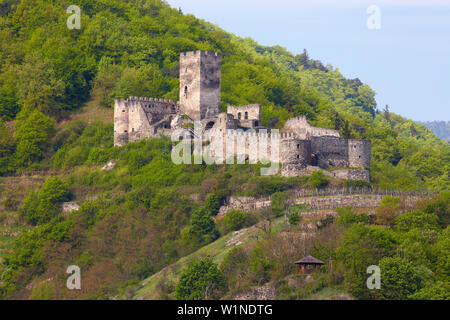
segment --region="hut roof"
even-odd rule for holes
[[[295,262],[295,264],[313,265],[323,265],[326,264],[318,259],[317,259],[312,256],[307,256]]]

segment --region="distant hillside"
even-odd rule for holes
[[[450,121],[430,121],[426,122],[422,122],[424,125],[433,131],[435,135],[444,140],[450,142]]]

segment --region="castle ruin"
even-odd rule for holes
[[[249,161],[250,150],[261,141],[269,141],[267,148],[267,158],[272,161],[279,161],[282,167],[280,172],[284,176],[297,176],[304,175],[313,170],[334,168],[332,171],[324,171],[329,175],[344,179],[370,180],[368,170],[371,164],[371,141],[343,138],[337,130],[313,127],[304,116],[289,119],[277,137],[280,145],[279,154],[273,153],[270,143],[271,130],[261,126],[261,106],[257,104],[242,106],[227,106],[227,113],[220,113],[221,95],[221,54],[203,51],[181,53],[180,58],[180,85],[179,102],[163,99],[132,97],[125,99],[115,100],[114,113],[114,146],[121,146],[145,138],[166,136],[171,137],[174,130],[190,127],[195,121],[200,122],[204,133],[211,129],[221,134],[224,142],[211,153],[217,152],[217,148],[231,149],[245,161]]]

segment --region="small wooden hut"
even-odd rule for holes
[[[321,266],[325,264],[325,263],[316,258],[312,256],[307,256],[295,262],[296,265],[298,265],[298,270],[299,274],[309,274],[316,271]]]

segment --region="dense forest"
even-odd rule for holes
[[[222,106],[261,103],[263,125],[279,129],[289,117],[305,115],[313,125],[339,130],[344,137],[364,138],[372,141],[371,183],[374,187],[407,191],[420,190],[444,192],[404,218],[396,218],[396,204],[392,208],[394,215],[382,224],[392,226],[392,230],[353,221],[342,223],[340,234],[342,248],[336,251],[336,259],[340,259],[342,281],[357,298],[378,298],[351,289],[361,278],[362,271],[357,263],[345,265],[346,257],[358,253],[354,246],[368,242],[373,243],[372,250],[351,258],[374,260],[385,255],[391,259],[383,262],[408,273],[414,262],[420,261],[424,268],[414,273],[415,286],[399,298],[442,294],[439,283],[448,281],[449,260],[448,203],[450,147],[423,125],[378,108],[373,90],[358,79],[345,79],[338,69],[308,57],[308,51],[295,55],[280,47],[263,47],[251,39],[244,39],[178,10],[159,0],[0,0],[0,174],[4,182],[14,177],[39,175],[43,180],[16,190],[5,182],[0,190],[3,210],[0,214],[0,222],[20,225],[22,231],[4,257],[0,273],[0,293],[1,297],[40,298],[111,298],[175,261],[236,228],[234,220],[216,223],[210,217],[215,215],[226,196],[241,194],[256,196],[274,195],[296,187],[321,187],[308,178],[259,177],[258,166],[238,166],[174,165],[170,160],[171,142],[166,139],[148,139],[119,148],[113,147],[112,105],[114,99],[132,96],[158,97],[178,100],[179,54],[184,51],[201,50],[221,52],[223,58],[222,73]],[[235,259],[264,274],[255,283],[270,281],[275,262],[263,256],[264,246],[275,240],[268,239],[250,253],[235,252],[226,260],[230,271]],[[80,292],[68,292],[63,285],[68,261],[83,268],[86,287]],[[74,4],[81,8],[81,29],[67,29],[67,7]],[[61,214],[61,204],[70,200],[83,201],[81,209],[70,214]],[[241,227],[256,223],[258,217],[236,214]],[[102,166],[113,159],[116,163],[113,170],[102,170]],[[207,260],[202,267],[220,275]],[[411,255],[395,256],[400,246]],[[87,107],[96,111],[87,117],[82,114]],[[180,287],[178,296],[187,298]],[[102,122],[105,114],[112,118]]]

